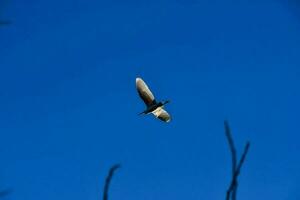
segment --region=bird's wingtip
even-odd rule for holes
[[[138,82],[142,80],[140,77],[137,77],[136,80],[136,82]]]
[[[171,118],[170,118],[165,121],[168,123],[171,121]]]

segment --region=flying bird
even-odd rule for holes
[[[171,118],[167,111],[165,110],[164,109],[164,105],[170,102],[169,100],[157,102],[154,96],[144,81],[140,78],[136,78],[136,84],[137,90],[139,95],[146,105],[147,106],[146,110],[139,114],[148,114],[152,113],[155,117],[165,122],[170,122]]]

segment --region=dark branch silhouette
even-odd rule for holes
[[[120,164],[115,164],[117,165],[112,166],[110,169],[105,181],[104,189],[103,194],[103,200],[108,200],[108,195],[110,183],[114,174],[115,171],[121,167]]]
[[[237,162],[237,155],[233,139],[231,133],[229,125],[227,121],[224,122],[225,132],[229,145],[230,151],[231,151],[232,163],[232,176],[234,176],[236,168]]]
[[[236,200],[236,196],[238,184],[238,180],[237,180],[241,170],[241,168],[245,160],[250,146],[250,142],[247,142],[245,146],[244,151],[238,164],[237,163],[237,155],[233,140],[233,139],[229,125],[227,121],[225,121],[224,124],[226,138],[227,138],[229,146],[231,152],[232,162],[232,179],[229,187],[226,194],[226,200],[230,200],[230,196],[231,198],[231,200]]]

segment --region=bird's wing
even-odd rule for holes
[[[153,104],[154,102],[155,104],[155,100],[154,96],[144,81],[140,78],[136,78],[136,85],[139,96],[140,96],[147,106],[149,106]]]
[[[155,117],[165,122],[169,122],[171,119],[171,118],[168,112],[161,107],[157,108],[155,111],[151,112],[155,115]]]

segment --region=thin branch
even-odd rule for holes
[[[224,121],[225,134],[228,142],[229,147],[231,152],[232,164],[232,181],[235,180],[235,174],[237,162],[237,155],[233,139],[229,125],[227,121]],[[228,189],[226,197],[226,200],[229,200],[230,198],[230,196],[236,196],[231,192],[234,190],[230,188],[231,189]],[[237,184],[232,184],[235,185]]]
[[[119,164],[115,164],[117,165],[112,166],[110,169],[105,181],[104,189],[103,194],[103,200],[108,200],[108,195],[110,183],[114,174],[115,171],[121,167]]]
[[[241,168],[245,160],[250,146],[250,142],[248,141],[245,146],[244,151],[238,165],[235,173],[235,177],[238,177],[240,173]]]
[[[250,142],[247,142],[245,146],[244,151],[238,165],[233,178],[231,184],[229,188],[229,190],[232,190],[232,200],[235,200],[236,198],[236,194],[238,185],[238,181],[237,180],[241,170],[242,166],[244,162],[250,146]]]
[[[233,178],[236,170],[237,160],[237,155],[233,139],[229,125],[227,121],[225,121],[224,124],[226,137],[227,137],[228,142],[231,153],[232,161],[232,176]]]
[[[236,200],[236,195],[237,191],[238,183],[237,179],[240,173],[241,169],[242,166],[245,160],[250,146],[250,142],[247,142],[244,149],[242,156],[237,166],[236,151],[234,145],[233,139],[231,135],[231,133],[228,122],[226,121],[224,122],[225,128],[225,133],[228,141],[232,156],[232,171],[233,169],[232,175],[232,179],[229,187],[226,193],[226,200],[230,200],[230,196],[232,200]]]

